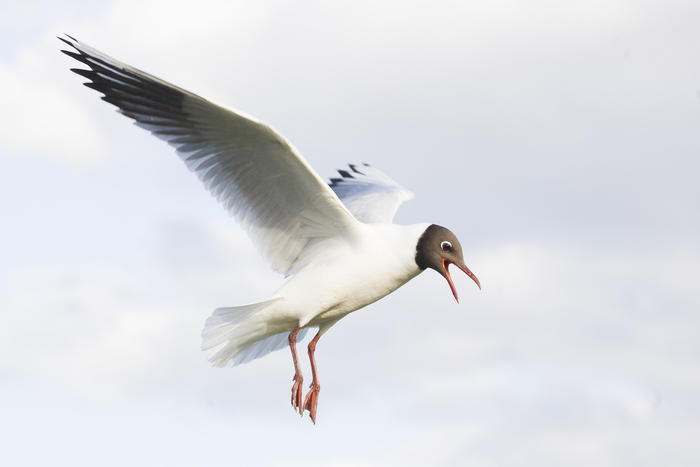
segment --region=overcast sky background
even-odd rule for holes
[[[264,2],[143,0],[5,1],[0,8],[0,324],[0,464],[11,466],[388,466],[694,466],[700,464],[700,315],[700,3],[693,1]],[[480,292],[466,276],[454,274],[462,305],[455,304],[445,280],[430,270],[384,300],[345,318],[320,340],[317,355],[322,386],[317,426],[295,414],[289,404],[293,369],[288,349],[233,369],[212,369],[199,349],[201,327],[214,308],[265,299],[282,282],[257,255],[246,237],[166,144],[133,125],[67,69],[78,64],[59,52],[63,31],[112,56],[209,99],[242,110],[274,126],[291,140],[323,178],[347,163],[372,163],[417,195],[398,212],[397,223],[433,222],[449,227],[461,239],[467,264],[484,285]]]

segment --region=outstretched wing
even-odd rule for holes
[[[414,194],[401,186],[377,169],[367,164],[360,166],[349,164],[350,171],[338,170],[342,178],[332,178],[330,186],[356,219],[365,223],[391,223],[400,205],[405,201],[413,199]]]
[[[103,94],[102,99],[116,106],[122,114],[135,120],[136,124],[175,147],[179,156],[211,193],[244,228],[260,253],[276,271],[285,274],[292,270],[292,266],[311,238],[316,245],[324,238],[351,238],[359,224],[334,193],[315,172],[288,140],[269,126],[240,112],[227,109],[116,60],[68,36],[60,39],[76,51],[62,51],[91,69],[71,69],[89,80],[85,85]]]

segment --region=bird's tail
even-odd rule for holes
[[[280,299],[280,297],[274,297],[267,300],[251,304],[235,307],[217,308],[205,322],[205,326],[201,334],[202,338],[201,350],[211,350],[208,359],[213,365],[219,367],[234,366],[251,361],[286,347],[288,343],[288,332],[279,333],[270,335],[264,320],[256,319],[256,315]],[[307,329],[303,328],[298,334],[297,339],[301,340],[306,335]]]

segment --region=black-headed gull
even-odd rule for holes
[[[71,69],[89,80],[85,85],[103,94],[102,99],[118,107],[119,111],[140,126],[175,147],[179,157],[245,230],[260,253],[274,270],[290,277],[269,299],[254,304],[216,309],[206,321],[202,336],[202,350],[210,350],[209,361],[216,367],[236,366],[290,345],[295,370],[291,405],[302,414],[306,409],[315,423],[320,388],[314,353],[319,338],[341,318],[386,296],[430,267],[446,278],[454,297],[459,300],[447,266],[453,264],[473,279],[480,288],[479,281],[464,263],[461,245],[452,232],[435,224],[397,225],[391,222],[401,202],[412,198],[412,194],[375,168],[351,165],[349,171],[339,170],[341,178],[332,179],[330,186],[321,179],[289,141],[271,127],[241,112],[225,108],[118,61],[68,36],[60,39],[76,51],[62,51],[91,69]],[[296,343],[312,326],[319,330],[308,346],[313,381],[302,403],[302,376],[297,356]]]

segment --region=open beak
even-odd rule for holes
[[[478,279],[467,267],[453,262],[443,258],[442,260],[442,264],[444,272],[444,275],[450,286],[452,292],[458,304],[459,302],[458,295],[450,274],[448,268],[450,264],[454,264],[461,270],[466,274],[476,283],[481,291],[480,283]]]

